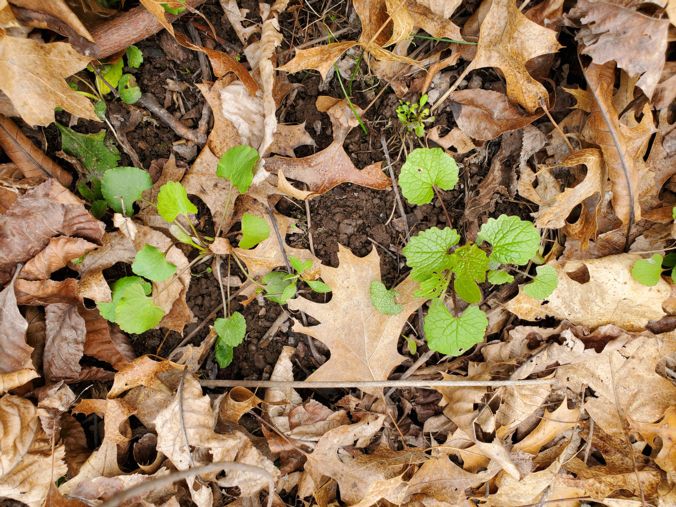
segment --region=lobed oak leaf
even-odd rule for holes
[[[45,43],[32,39],[12,37],[0,29],[0,89],[8,96],[16,110],[29,125],[49,125],[55,121],[54,108],[60,107],[81,118],[98,121],[94,108],[90,100],[69,87],[64,79],[85,68],[91,59],[78,53],[68,44],[63,42]]]
[[[548,102],[548,95],[544,86],[531,77],[526,68],[526,62],[540,55],[557,52],[561,46],[557,43],[556,32],[531,21],[518,9],[514,0],[494,0],[481,25],[477,52],[468,69],[477,69],[485,67],[495,67],[501,70],[507,83],[507,94],[510,100],[519,104],[531,113]]]
[[[323,342],[331,351],[331,358],[307,378],[312,381],[385,380],[394,368],[405,359],[397,351],[398,340],[406,320],[425,300],[413,296],[419,285],[408,277],[393,289],[400,295],[398,301],[403,310],[397,315],[385,315],[378,312],[372,307],[369,290],[371,282],[380,280],[379,256],[375,250],[365,257],[358,258],[345,247],[339,246],[338,256],[339,268],[332,268],[324,265],[320,266],[321,278],[333,289],[330,303],[322,304],[299,298],[289,301],[289,309],[303,311],[319,321],[319,325],[308,327],[295,323],[293,330],[307,334]]]

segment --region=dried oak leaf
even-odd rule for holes
[[[652,143],[646,164],[649,171],[640,179],[640,198],[642,213],[651,219],[668,222],[674,219],[671,213],[672,205],[659,198],[663,188],[676,174],[676,142],[676,123],[669,123],[666,111],[660,115],[658,131]]]
[[[655,463],[666,472],[672,474],[676,471],[676,407],[672,406],[667,408],[662,419],[654,423],[647,423],[634,420],[633,416],[628,416],[629,422],[632,428],[639,432],[643,439],[650,443],[654,449],[658,448],[661,442],[661,448],[655,459]]]
[[[511,104],[504,94],[490,90],[476,89],[468,89],[454,92],[449,96],[452,101],[452,111],[459,128],[469,137],[478,140],[492,140],[506,132],[522,128],[530,124],[544,113],[530,115],[524,114],[518,108]]]
[[[82,202],[53,178],[26,192],[16,200],[9,210],[0,216],[0,283],[6,282],[17,263],[22,263],[35,256],[41,250],[48,246],[51,238],[60,235],[80,237],[96,243],[100,243],[104,230],[104,224],[93,217],[85,208]]]
[[[308,190],[316,195],[320,195],[340,184],[347,182],[374,189],[383,190],[391,185],[390,178],[385,175],[381,168],[382,162],[374,163],[361,170],[356,168],[343,147],[343,143],[349,131],[355,127],[358,123],[347,101],[328,97],[317,97],[317,109],[328,113],[333,127],[334,138],[332,143],[325,149],[310,156],[301,158],[273,157],[266,160],[266,169],[277,174],[283,173],[284,177],[303,182],[308,186]]]
[[[274,153],[288,157],[295,157],[294,149],[303,146],[317,146],[314,140],[309,134],[305,128],[305,122],[296,125],[282,124],[278,125],[274,135],[272,144],[269,149],[269,153]]]
[[[52,474],[60,476],[64,475],[67,469],[64,463],[64,447],[60,445],[54,446],[40,426],[36,407],[28,400],[10,395],[6,395],[0,398],[0,427],[3,431],[0,435],[0,497],[13,499],[33,507],[43,506],[49,489],[53,483]]]
[[[635,10],[616,3],[593,0],[579,0],[568,16],[581,22],[582,27],[575,38],[583,43],[582,53],[591,56],[594,63],[602,65],[613,60],[630,75],[636,77],[640,76],[636,85],[643,90],[647,98],[651,98],[659,81],[664,67],[668,42],[669,19],[658,19],[650,17]]]
[[[623,224],[636,223],[641,219],[640,194],[640,182],[648,173],[643,157],[655,128],[654,127],[652,113],[648,104],[644,107],[641,122],[637,123],[629,117],[625,121],[621,120],[613,100],[614,78],[614,64],[601,65],[591,64],[584,72],[592,98],[591,105],[591,112],[583,131],[583,136],[596,144],[601,148],[612,189],[612,202],[614,211]]]
[[[544,86],[532,78],[526,68],[526,62],[540,55],[557,52],[561,46],[557,42],[555,31],[541,26],[529,20],[517,7],[514,0],[493,0],[486,16],[481,25],[477,54],[467,69],[471,70],[487,67],[495,67],[501,70],[507,83],[507,94],[510,100],[519,104],[531,113],[548,100],[548,94]]]
[[[380,280],[380,270],[379,257],[374,248],[367,257],[360,258],[353,255],[349,249],[339,245],[339,268],[332,268],[324,265],[320,266],[321,279],[332,288],[332,300],[325,304],[315,303],[300,297],[289,301],[289,309],[301,310],[319,321],[319,325],[308,327],[295,323],[294,331],[307,334],[323,342],[331,351],[331,358],[307,378],[312,381],[386,380],[394,368],[405,359],[397,352],[397,344],[402,328],[411,313],[421,306],[423,300],[413,296],[419,285],[408,277],[393,289],[398,293],[398,302],[403,308],[398,315],[383,315],[372,306],[369,289],[371,282]]]
[[[558,286],[544,303],[527,296],[521,287],[518,295],[506,304],[506,308],[520,318],[532,321],[548,316],[593,328],[607,324],[613,324],[628,330],[638,331],[643,330],[650,320],[658,320],[665,315],[661,305],[669,298],[671,291],[669,284],[663,280],[651,288],[636,282],[631,275],[631,266],[640,257],[629,253],[584,261],[570,261],[562,265],[553,265],[558,272]]]
[[[33,39],[12,37],[0,29],[0,88],[10,99],[15,109],[28,124],[33,126],[38,125],[47,126],[55,121],[54,108],[60,107],[81,118],[98,121],[92,102],[87,98],[69,87],[65,79],[85,68],[91,59],[78,53],[71,45],[63,42],[45,43]]]

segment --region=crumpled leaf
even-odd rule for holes
[[[310,136],[305,127],[305,122],[296,125],[282,124],[278,124],[277,129],[274,134],[273,141],[269,149],[270,153],[278,154],[287,157],[295,157],[294,149],[303,146],[316,146],[314,139]]]
[[[346,247],[338,246],[339,268],[333,268],[323,265],[319,266],[321,278],[333,289],[330,303],[322,304],[299,298],[289,301],[289,309],[303,311],[319,321],[319,325],[308,327],[295,323],[294,331],[307,334],[323,342],[332,351],[330,359],[307,378],[311,380],[384,380],[404,358],[397,351],[397,344],[403,325],[413,311],[425,301],[413,295],[418,285],[409,277],[394,288],[399,293],[399,303],[403,308],[402,312],[393,316],[384,315],[374,310],[371,304],[369,290],[371,282],[380,280],[379,256],[374,248],[366,257],[357,258]]]
[[[45,376],[49,381],[66,380],[77,380],[81,371],[80,360],[83,356],[86,333],[85,321],[79,314],[76,306],[62,303],[48,305],[45,310],[46,318],[46,340],[43,361]]]
[[[664,67],[668,41],[669,20],[665,19],[657,19],[638,12],[628,6],[602,1],[579,0],[569,14],[571,18],[579,20],[582,26],[575,39],[583,43],[582,53],[591,56],[594,63],[601,65],[613,60],[631,76],[640,77],[636,85],[643,90],[648,99],[652,98]]]
[[[274,173],[282,173],[285,177],[305,183],[313,194],[320,195],[340,184],[347,182],[379,190],[387,189],[391,184],[390,178],[381,170],[381,162],[374,163],[360,170],[355,167],[342,145],[347,135],[358,123],[346,100],[338,100],[328,101],[321,97],[317,97],[317,109],[326,111],[329,115],[333,128],[334,140],[327,148],[307,157],[300,158],[272,157],[266,160],[266,169]]]
[[[507,96],[495,91],[480,89],[467,89],[451,93],[452,109],[455,120],[462,132],[471,138],[479,140],[489,140],[494,139],[506,132],[522,128],[530,124],[543,114],[525,114],[509,102]]]
[[[80,238],[69,237],[65,236],[58,236],[50,239],[48,245],[25,264],[20,274],[21,278],[29,280],[41,280],[49,278],[52,273],[67,266],[69,262],[79,258],[90,251],[99,247],[96,244]]]
[[[87,66],[91,58],[80,54],[65,42],[45,43],[29,38],[11,37],[0,29],[0,88],[10,99],[15,109],[28,124],[46,126],[55,121],[54,108],[60,107],[83,119],[98,121],[91,101],[68,86],[65,78],[78,72]]]
[[[521,287],[518,296],[506,303],[506,308],[520,318],[531,321],[549,316],[594,328],[606,324],[613,324],[628,330],[642,330],[650,320],[658,320],[665,315],[662,305],[671,293],[669,284],[663,280],[653,287],[647,287],[634,280],[631,276],[631,265],[641,257],[631,254],[624,254],[583,261],[570,261],[560,266],[554,265],[558,273],[558,286],[544,304],[526,295]]]
[[[501,70],[507,83],[507,94],[511,101],[519,104],[532,114],[542,103],[547,104],[548,95],[544,86],[531,77],[526,68],[526,62],[540,55],[557,52],[561,46],[557,42],[555,31],[541,26],[531,21],[520,12],[514,0],[493,0],[489,10],[481,25],[477,54],[468,67],[474,69],[486,67],[495,67]]]
[[[0,348],[2,352],[0,356],[0,373],[7,374],[24,369],[34,370],[31,358],[33,348],[26,343],[26,334],[28,323],[19,310],[17,304],[14,287],[14,279],[0,292]]]

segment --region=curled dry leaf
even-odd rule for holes
[[[247,388],[236,386],[229,391],[222,398],[219,405],[218,414],[219,421],[226,422],[237,423],[243,415],[256,407],[263,401]]]
[[[424,2],[416,0],[385,0],[387,11],[391,18],[393,24],[391,37],[384,45],[389,46],[409,38],[419,27],[433,37],[457,40],[463,40],[459,27],[445,16],[439,15],[438,8],[432,9]]]
[[[76,259],[97,248],[97,244],[88,241],[84,239],[64,236],[59,236],[50,239],[48,245],[25,264],[20,274],[21,278],[29,280],[43,280],[49,278],[52,273],[67,266],[69,262]]]
[[[449,96],[453,102],[452,107],[453,114],[459,128],[470,138],[481,140],[489,140],[494,139],[506,132],[522,128],[530,124],[543,114],[524,115],[519,109],[511,104],[505,95],[495,91],[479,89],[468,89],[454,92]]]
[[[398,302],[403,308],[398,315],[385,315],[377,311],[371,303],[369,288],[372,281],[380,281],[380,270],[379,257],[375,249],[364,258],[355,257],[347,248],[339,245],[339,268],[332,268],[324,265],[320,266],[321,279],[332,289],[332,300],[325,304],[315,303],[300,297],[289,301],[289,309],[301,310],[319,321],[319,325],[307,327],[296,322],[292,330],[307,334],[323,342],[331,351],[331,358],[307,378],[312,381],[386,380],[394,368],[405,359],[397,351],[398,340],[406,320],[424,301],[413,296],[419,285],[408,277],[394,288],[398,295]]]
[[[65,42],[44,43],[35,39],[12,37],[0,30],[0,88],[10,99],[15,109],[28,124],[47,126],[55,121],[54,108],[60,107],[80,118],[98,121],[91,101],[68,86],[65,78],[78,72],[88,65],[90,58],[80,54]]]
[[[8,281],[10,272],[17,263],[21,263],[31,258],[48,245],[51,238],[61,234],[80,237],[96,243],[100,243],[104,230],[104,224],[91,216],[79,199],[52,178],[27,192],[16,200],[10,209],[0,216],[0,283]]]
[[[439,128],[435,126],[429,131],[428,138],[447,150],[450,148],[455,152],[459,154],[464,154],[476,148],[473,142],[464,131],[456,127],[441,138],[439,134]]]
[[[84,346],[86,334],[85,321],[80,315],[76,306],[62,303],[48,305],[45,310],[46,332],[46,340],[43,358],[43,364],[45,376],[49,381],[68,380],[72,381],[78,379],[81,371],[80,360],[84,353]]]
[[[18,19],[22,24],[39,28],[46,28],[51,29],[66,36],[85,39],[90,42],[96,42],[85,26],[67,4],[65,0],[54,0],[49,2],[45,2],[40,0],[11,0],[12,7],[17,7],[20,9],[13,9]]]
[[[317,146],[314,140],[305,129],[305,122],[297,125],[279,124],[274,134],[273,142],[269,149],[269,153],[275,153],[287,157],[295,157],[294,149],[303,146]]]
[[[47,156],[38,148],[25,136],[14,122],[0,114],[0,145],[5,153],[17,166],[23,174],[25,178],[36,178],[39,180],[43,180],[49,177],[55,177],[63,185],[67,187],[72,183],[72,176]]]
[[[84,320],[86,329],[86,338],[84,346],[84,354],[110,364],[117,370],[129,364],[136,357],[133,349],[127,337],[115,327],[111,326],[106,320],[102,318],[97,310],[80,309],[80,313]]]
[[[0,372],[0,394],[4,394],[25,384],[35,378],[39,377],[39,375],[35,369],[31,368],[25,368],[17,370],[8,373]]]
[[[582,53],[591,56],[594,63],[602,65],[613,60],[631,76],[640,77],[636,84],[650,100],[658,83],[664,67],[668,41],[669,20],[665,19],[657,19],[638,12],[630,7],[603,1],[579,0],[569,14],[571,18],[578,19],[582,26],[576,37],[583,45]]]
[[[486,16],[481,25],[477,54],[468,69],[477,69],[485,67],[495,67],[500,69],[504,76],[507,84],[507,94],[510,100],[519,104],[531,113],[548,102],[548,95],[544,86],[532,78],[526,68],[526,62],[540,55],[557,52],[561,46],[557,42],[555,31],[541,26],[528,19],[518,8],[514,0],[493,0]]]
[[[593,328],[607,324],[613,324],[628,330],[643,330],[650,320],[658,320],[665,315],[661,305],[670,297],[671,290],[668,283],[661,279],[654,287],[648,287],[637,282],[631,277],[631,267],[640,256],[627,254],[583,261],[570,261],[562,265],[553,265],[558,272],[558,286],[544,303],[527,296],[521,287],[518,295],[506,304],[508,310],[523,319],[532,321],[548,316]]]
[[[33,364],[31,358],[33,348],[26,343],[26,332],[29,324],[18,309],[14,286],[14,279],[0,292],[0,348],[2,352],[0,356],[0,373],[7,374],[22,370],[33,370]],[[18,379],[8,378],[7,382],[14,382]]]
[[[328,73],[332,70],[335,63],[346,51],[358,45],[357,41],[347,41],[345,42],[335,42],[322,46],[306,49],[301,49],[297,50],[293,59],[278,69],[285,72],[294,73],[302,70],[309,69],[317,70],[321,75],[323,79],[327,78]]]

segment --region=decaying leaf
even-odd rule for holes
[[[63,303],[47,305],[46,310],[46,339],[43,363],[46,378],[50,381],[63,380],[77,380],[81,371],[80,360],[84,353],[84,346],[86,335],[85,321],[80,315],[76,306]]]
[[[663,280],[653,287],[647,287],[635,281],[630,272],[632,264],[640,257],[629,254],[625,254],[584,261],[570,261],[562,265],[554,265],[558,273],[558,287],[544,303],[526,295],[521,287],[518,295],[507,303],[506,308],[520,318],[531,321],[549,316],[594,328],[606,324],[613,324],[628,330],[642,330],[650,320],[658,320],[665,315],[661,305],[670,295],[671,291],[668,283]]]
[[[79,54],[66,42],[43,43],[34,39],[13,37],[0,30],[0,88],[10,99],[15,109],[28,124],[46,126],[55,121],[54,108],[60,107],[81,118],[98,121],[91,101],[68,86],[65,78],[80,71],[88,65],[90,58]]]
[[[14,287],[14,279],[0,292],[0,348],[4,351],[0,355],[0,373],[7,374],[24,369],[33,370],[31,355],[33,348],[26,343],[26,334],[28,323],[19,310],[17,304]]]
[[[668,19],[657,19],[638,12],[625,4],[618,4],[603,1],[579,0],[569,16],[579,20],[582,26],[576,37],[583,45],[582,53],[591,56],[595,64],[602,65],[613,60],[632,76],[641,77],[636,84],[641,88],[650,100],[658,83],[664,66],[667,47],[669,23]]]
[[[321,304],[300,298],[289,301],[289,308],[303,311],[321,322],[316,326],[307,327],[296,323],[293,329],[311,336],[323,342],[332,352],[329,360],[307,378],[311,380],[384,380],[404,358],[397,351],[397,343],[403,326],[409,315],[422,304],[423,300],[413,295],[419,286],[409,277],[394,288],[399,295],[398,302],[402,307],[401,313],[393,316],[379,313],[372,307],[369,291],[371,282],[380,280],[379,257],[375,249],[364,258],[355,257],[346,247],[339,246],[339,268],[332,268],[324,265],[320,267],[321,279],[333,289],[330,303]]]
[[[541,114],[525,115],[519,109],[511,104],[505,95],[494,91],[478,89],[470,89],[453,92],[450,97],[453,102],[452,109],[455,119],[460,129],[471,138],[481,140],[491,140],[506,132],[524,127],[539,118]]]
[[[501,70],[507,83],[507,94],[510,100],[519,104],[531,113],[548,102],[548,95],[544,86],[532,78],[526,68],[526,62],[540,55],[557,52],[561,48],[556,39],[556,32],[532,22],[520,12],[514,0],[493,0],[489,10],[481,25],[477,54],[470,64],[469,69],[477,69],[485,67],[495,67]]]

